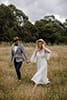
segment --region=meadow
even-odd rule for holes
[[[31,80],[32,77],[36,71],[36,64],[27,64],[24,62],[22,67],[21,69],[22,75],[22,79],[20,83],[17,79],[15,70],[13,64],[10,64],[10,48],[11,50],[10,46],[8,46],[0,45],[0,100],[67,100],[67,46],[65,45],[61,45],[57,46],[57,45],[52,46],[48,46],[48,48],[50,48],[52,52],[52,54],[51,58],[48,63],[48,76],[51,82],[49,85],[39,85],[36,89],[34,93],[32,95],[32,91],[34,84]],[[24,44],[28,55],[29,57],[30,58],[35,48],[35,45],[29,44]]]

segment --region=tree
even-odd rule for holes
[[[32,42],[36,41],[36,40],[38,36],[36,32],[36,28],[30,21],[26,20],[23,27],[24,31],[23,38],[24,36],[24,41],[28,42]]]
[[[39,20],[34,23],[36,24],[32,24],[29,20],[28,16],[22,11],[18,9],[13,5],[9,5],[7,6],[3,4],[1,4],[0,7],[0,41],[10,41],[8,42],[12,41],[13,37],[16,35],[18,35],[21,39],[22,41],[27,42],[34,42],[38,39],[40,38],[44,39],[47,43],[55,44],[54,43],[58,44],[61,43],[67,44],[67,18],[64,23],[62,23],[58,20],[56,19],[54,15],[49,16],[45,16],[44,18]]]
[[[3,4],[1,5],[0,6],[0,41],[11,41],[14,36],[17,35],[21,37],[20,34],[20,32],[23,34],[22,32],[24,31],[22,30],[23,28],[22,29],[23,25],[24,21],[27,20],[28,20],[28,18],[22,11],[18,9],[13,5],[6,6]]]
[[[57,43],[58,44],[66,41],[63,40],[63,39],[65,32],[65,28],[63,24],[59,21],[57,19],[56,20],[54,16],[45,16],[44,19],[40,19],[39,21],[36,21],[35,25],[37,28],[37,33],[39,34],[39,38],[43,38],[48,44],[50,42],[52,44]]]

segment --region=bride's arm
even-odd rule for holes
[[[43,49],[48,53],[51,53],[51,50],[45,47],[45,45],[43,45]]]
[[[32,56],[30,60],[32,63],[36,63],[37,58],[36,53],[37,55],[37,50],[35,50],[32,55]]]
[[[47,53],[51,53],[51,50],[45,47],[46,48],[44,48]]]
[[[49,50],[49,49],[45,47],[44,49],[46,53],[46,59],[49,60],[51,56],[52,52],[51,54],[51,50]]]

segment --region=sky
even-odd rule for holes
[[[9,4],[13,4],[18,8],[23,11],[24,11],[25,14],[29,17],[30,21],[34,23],[35,21],[40,19],[44,17],[45,16],[51,15],[55,15],[56,18],[62,22],[66,21],[65,20],[66,17],[67,19],[67,0],[0,0],[0,4],[3,3],[7,5]]]

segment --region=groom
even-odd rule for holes
[[[15,36],[13,40],[14,42],[11,49],[11,61],[15,62],[14,63],[15,68],[18,79],[19,80],[21,80],[21,74],[20,69],[23,63],[23,61],[26,61],[28,63],[29,62],[28,58],[26,54],[26,52],[23,46],[24,45],[21,45],[19,41],[19,37],[17,35],[16,38]]]

